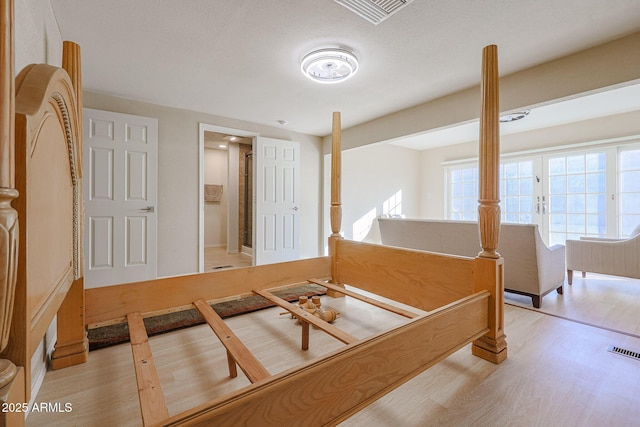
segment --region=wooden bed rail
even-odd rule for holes
[[[306,284],[309,277],[330,277],[330,261],[328,257],[319,257],[283,263],[217,271],[206,273],[166,278],[134,283],[85,290],[86,308],[86,322],[89,327],[94,327],[123,322],[129,312],[138,311],[144,315],[165,313],[181,308],[187,309],[192,308],[192,302],[201,299],[208,301],[245,295],[251,295],[254,289],[264,289],[287,285]]]
[[[473,339],[481,336],[488,331],[487,305],[490,294],[485,291],[467,297],[425,315],[417,317],[398,327],[368,339],[362,340],[305,365],[273,376],[265,380],[171,417],[161,424],[168,426],[187,425],[191,426],[234,425],[238,420],[238,414],[242,414],[242,422],[246,425],[276,426],[298,425],[302,416],[318,425],[335,425],[459,349]]]
[[[322,286],[335,291],[378,307],[383,309],[408,318],[414,318],[419,316],[416,313],[378,300],[361,294],[357,292],[346,289],[318,279],[309,279],[309,282]]]

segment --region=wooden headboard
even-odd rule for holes
[[[81,118],[80,54],[78,45],[65,41],[63,45],[63,68],[42,64],[27,66],[14,78],[13,29],[13,1],[0,0],[1,37],[0,54],[0,128],[1,132],[0,147],[0,328],[2,335],[0,346],[0,387],[1,401],[23,404],[31,399],[31,364],[35,351],[42,345],[45,334],[57,315],[57,341],[51,360],[54,369],[82,362],[87,358],[88,348],[84,324],[84,294],[82,261]],[[25,415],[18,412],[0,415],[0,424],[23,424]]]
[[[75,92],[68,74],[62,69],[43,64],[27,66],[16,78],[16,141],[15,145],[16,185],[19,195],[14,204],[20,223],[17,278],[12,326],[6,356],[16,364],[25,367],[27,389],[29,391],[31,358],[61,306],[73,282],[80,279],[80,256],[81,212],[80,171],[78,161],[78,122]],[[49,167],[53,165],[68,164],[67,168]]]

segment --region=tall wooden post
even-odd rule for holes
[[[15,102],[13,25],[14,7],[12,0],[0,0],[0,7],[0,109],[0,244],[0,352],[4,350],[8,343],[13,310],[17,273],[19,230],[18,215],[16,210],[11,206],[11,202],[19,196],[18,192],[15,188]],[[9,383],[16,374],[16,367],[10,360],[0,359],[0,388]]]
[[[498,246],[500,225],[499,186],[499,91],[497,46],[491,45],[483,48],[481,90],[482,104],[480,124],[479,167],[480,176],[479,201],[478,211],[479,215],[480,238],[482,250],[478,256],[490,258],[500,258],[500,254],[496,252]]]
[[[88,357],[88,340],[85,328],[84,285],[82,249],[82,212],[82,175],[81,171],[82,159],[82,87],[80,46],[70,41],[64,41],[62,66],[69,75],[76,93],[77,105],[78,140],[75,145],[77,164],[74,189],[76,201],[76,207],[79,211],[79,222],[74,233],[74,255],[77,266],[74,280],[58,312],[57,319],[57,340],[52,358],[51,365],[54,370],[85,362]]]
[[[10,203],[20,195],[15,188],[15,101],[14,58],[14,0],[0,0],[0,352],[4,351],[8,345],[14,305],[18,263],[19,225],[17,212]],[[16,367],[14,363],[7,359],[0,359],[0,405],[23,404],[25,395],[25,376],[23,367]],[[0,425],[24,426],[25,419],[24,414],[19,411],[0,411]]]
[[[331,170],[331,195],[330,218],[332,234],[329,238],[329,254],[331,258],[331,283],[340,285],[337,276],[336,251],[336,241],[343,238],[340,234],[342,209],[341,204],[341,117],[340,112],[333,112],[332,133]],[[345,296],[332,290],[327,290],[327,294],[334,297]]]
[[[479,153],[480,165],[479,231],[482,250],[476,259],[476,291],[489,290],[492,295],[490,299],[489,316],[490,331],[472,344],[472,354],[498,364],[507,358],[507,346],[504,333],[504,263],[497,250],[499,239],[500,222],[499,191],[499,86],[497,46],[491,45],[483,48],[482,65],[481,92],[482,101],[480,123]]]

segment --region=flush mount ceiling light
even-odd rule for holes
[[[314,81],[325,84],[332,84],[342,82],[353,76],[358,71],[358,61],[354,54],[342,48],[323,48],[309,53],[303,59],[301,63],[301,69],[304,75]]]
[[[500,117],[499,121],[502,123],[506,123],[516,121],[521,119],[527,116],[530,112],[530,110],[524,110],[522,111],[516,112],[508,114],[501,116]]]

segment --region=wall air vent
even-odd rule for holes
[[[404,7],[413,2],[413,0],[335,0],[335,2],[349,9],[360,16],[376,25],[383,21]]]

